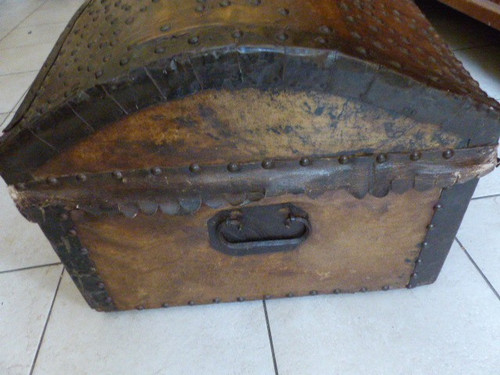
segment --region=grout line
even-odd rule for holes
[[[469,253],[457,237],[455,237],[456,242],[457,242],[471,262],[480,274],[489,287],[493,292],[500,301],[500,295],[493,285],[491,283],[484,273],[482,271]]]
[[[62,263],[60,262],[56,262],[58,263],[54,263],[39,265],[26,267],[9,270],[0,271],[0,274],[12,273],[14,272],[30,270],[39,268],[55,266],[57,265],[61,265]]]
[[[46,4],[46,1],[44,1],[35,9],[24,18],[14,27],[3,37],[0,40],[0,42],[10,35],[13,31],[17,29],[21,23],[22,23],[37,11],[44,5]]]
[[[266,302],[267,301],[263,300],[263,305],[268,334],[271,352],[272,354],[273,363],[274,367],[275,375],[279,375],[276,357],[274,347],[271,330],[268,314],[267,309]]]
[[[19,72],[8,73],[4,74],[0,74],[0,77],[6,77],[15,75],[19,75],[29,73],[36,73],[40,71],[40,69],[36,69],[38,70],[31,70]]]
[[[33,360],[29,374],[30,375],[32,375],[34,370],[35,366],[41,347],[45,334],[51,315],[55,302],[60,286],[64,272],[65,269],[64,266],[60,276],[52,301],[46,321],[38,344],[34,359]]]
[[[26,89],[26,90],[21,96],[13,107],[9,113],[9,115],[5,117],[5,118],[0,125],[0,129],[2,129],[4,125],[9,117],[10,114],[14,112],[14,113],[17,112],[18,106],[22,100],[23,100],[30,89],[31,87],[31,85],[30,84],[30,88]],[[10,122],[12,119],[11,117]],[[0,132],[1,134],[1,131]]]
[[[499,197],[500,195],[500,193],[496,194],[488,195],[485,196],[475,197],[470,200],[477,200],[491,198]]]

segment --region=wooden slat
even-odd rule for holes
[[[439,0],[443,3],[480,21],[496,29],[500,30],[500,0]]]

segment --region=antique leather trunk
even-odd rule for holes
[[[0,142],[0,169],[22,214],[40,225],[90,306],[103,311],[250,300],[254,299],[412,287],[432,283],[438,276],[479,177],[495,169],[500,107],[479,88],[411,0],[300,1],[296,0],[165,0],[115,1],[87,1],[70,22]]]

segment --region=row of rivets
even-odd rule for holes
[[[235,173],[241,171],[242,165],[236,162],[232,162],[227,165],[227,170],[232,173]],[[267,169],[271,169],[275,167],[275,161],[271,159],[265,159],[261,164],[262,168]],[[198,163],[194,163],[189,166],[189,171],[193,173],[199,173],[202,171],[202,167]],[[313,161],[309,157],[304,157],[299,160],[299,164],[304,167],[312,165]],[[380,154],[375,157],[377,163],[381,164],[386,162],[388,159],[388,154]],[[411,161],[416,161],[420,160],[422,156],[421,152],[416,151],[411,153],[409,157]],[[353,158],[346,155],[343,155],[338,158],[338,162],[343,165],[348,163]],[[126,182],[122,171],[113,171],[112,176],[116,179]],[[447,160],[453,158],[455,152],[450,149],[443,152],[442,157]],[[155,167],[150,170],[150,173],[154,176],[160,176],[163,170],[159,167]],[[48,177],[46,180],[47,184],[52,185],[57,185],[60,181],[55,177]],[[77,174],[75,177],[78,182],[83,182],[87,181],[87,176],[84,174]],[[18,183],[15,187],[19,190],[23,190],[26,188],[26,184],[22,183]]]

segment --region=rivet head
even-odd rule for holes
[[[314,296],[318,294],[318,291],[314,290],[313,290],[308,293],[313,296]]]
[[[189,168],[190,172],[194,173],[198,173],[201,172],[201,166],[199,164],[195,163],[194,163],[189,166]]]
[[[413,278],[418,278],[418,274],[416,273],[414,273],[410,276]]]
[[[141,311],[145,309],[146,308],[142,305],[140,305],[136,307],[136,310]]]
[[[268,300],[272,298],[272,296],[270,295],[264,295],[263,298],[264,300]]]
[[[87,180],[87,176],[84,174],[79,174],[76,176],[76,180],[80,182],[85,182]]]
[[[233,173],[237,172],[241,170],[241,166],[237,163],[235,162],[230,162],[227,167],[228,171]]]
[[[65,221],[69,219],[69,215],[66,213],[62,213],[59,218],[61,219],[59,220]]]
[[[219,5],[221,7],[227,7],[231,5],[231,2],[228,0],[224,0],[220,2]]]
[[[54,185],[58,184],[58,182],[57,178],[53,177],[49,177],[48,179],[47,177],[47,183],[50,185]]]
[[[157,176],[161,175],[162,171],[163,170],[159,167],[156,167],[152,168],[150,172],[151,172],[152,175]]]
[[[338,159],[340,164],[347,164],[349,160],[349,157],[345,155],[343,155],[338,158],[340,159]]]
[[[280,8],[279,11],[280,14],[284,16],[288,16],[290,13],[290,11],[288,9],[284,8]]]
[[[26,189],[26,184],[22,183],[19,183],[15,185],[16,189],[18,190],[22,190]]]
[[[307,166],[311,165],[312,163],[311,159],[306,157],[304,157],[300,159],[300,165],[304,167]]]
[[[191,306],[195,305],[195,302],[192,300],[191,299],[188,303],[189,306]]]
[[[171,28],[171,26],[169,25],[164,25],[160,27],[160,31],[165,32],[169,31]]]
[[[107,304],[111,304],[113,301],[111,297],[109,295],[107,298],[106,296],[105,303]]]
[[[410,158],[412,161],[416,161],[420,160],[421,156],[421,153],[417,151],[410,153]]]
[[[333,31],[328,26],[324,25],[319,28],[319,30],[320,32],[325,34],[329,34]]]
[[[334,289],[333,294],[340,294],[341,292],[341,290],[339,289]]]
[[[102,290],[103,289],[105,289],[105,284],[103,282],[99,282],[97,285],[98,288]]]
[[[205,10],[205,6],[203,5],[199,5],[194,9],[198,12],[203,12]]]
[[[195,36],[193,37],[192,37],[188,39],[188,43],[192,45],[195,45],[199,43],[199,37]]]
[[[383,289],[381,290],[386,291],[390,290],[390,286],[388,285],[386,285],[381,288]]]
[[[216,304],[221,302],[221,299],[219,298],[214,298],[213,301],[213,303],[217,303]]]
[[[387,161],[387,156],[385,154],[381,154],[377,156],[376,161],[379,163],[383,163]]]
[[[120,62],[119,62],[121,66],[123,66],[127,64],[128,64],[129,60],[128,58],[124,58],[120,59]]]
[[[80,250],[80,254],[83,255],[87,255],[89,254],[89,250],[86,248],[81,248]]]
[[[243,32],[239,30],[237,30],[233,32],[232,35],[235,39],[238,39],[242,37],[243,36]]]
[[[282,32],[281,32],[276,35],[276,39],[282,42],[286,41],[288,39],[288,35],[286,33]]]
[[[270,159],[267,159],[262,162],[262,167],[265,169],[270,169],[274,167],[274,161]]]
[[[429,224],[427,228],[429,230],[431,230],[435,228],[435,225],[433,224]]]
[[[362,293],[367,292],[368,289],[366,287],[362,287],[360,290],[360,292],[364,292]]]
[[[294,297],[294,293],[291,293],[291,292],[287,294],[287,295],[285,296],[289,298]]]
[[[445,151],[444,151],[442,155],[443,155],[443,158],[447,159],[451,159],[454,155],[454,151],[450,149]]]
[[[72,236],[76,236],[77,234],[77,233],[76,229],[72,228],[68,230],[68,235]]]
[[[443,208],[444,207],[440,204],[438,204],[434,206],[435,211],[436,210],[439,210]]]
[[[244,297],[238,297],[237,300],[238,302],[242,302],[246,300],[245,299]]]
[[[427,242],[423,242],[422,245],[422,247],[425,247],[423,248],[428,247],[429,243]]]
[[[160,46],[156,47],[154,51],[156,54],[160,54],[165,52],[165,48]]]
[[[123,178],[123,176],[122,172],[118,171],[114,171],[112,174],[115,179],[119,179],[119,180]]]
[[[168,308],[169,306],[169,304],[167,303],[163,303],[162,306],[164,308]]]

